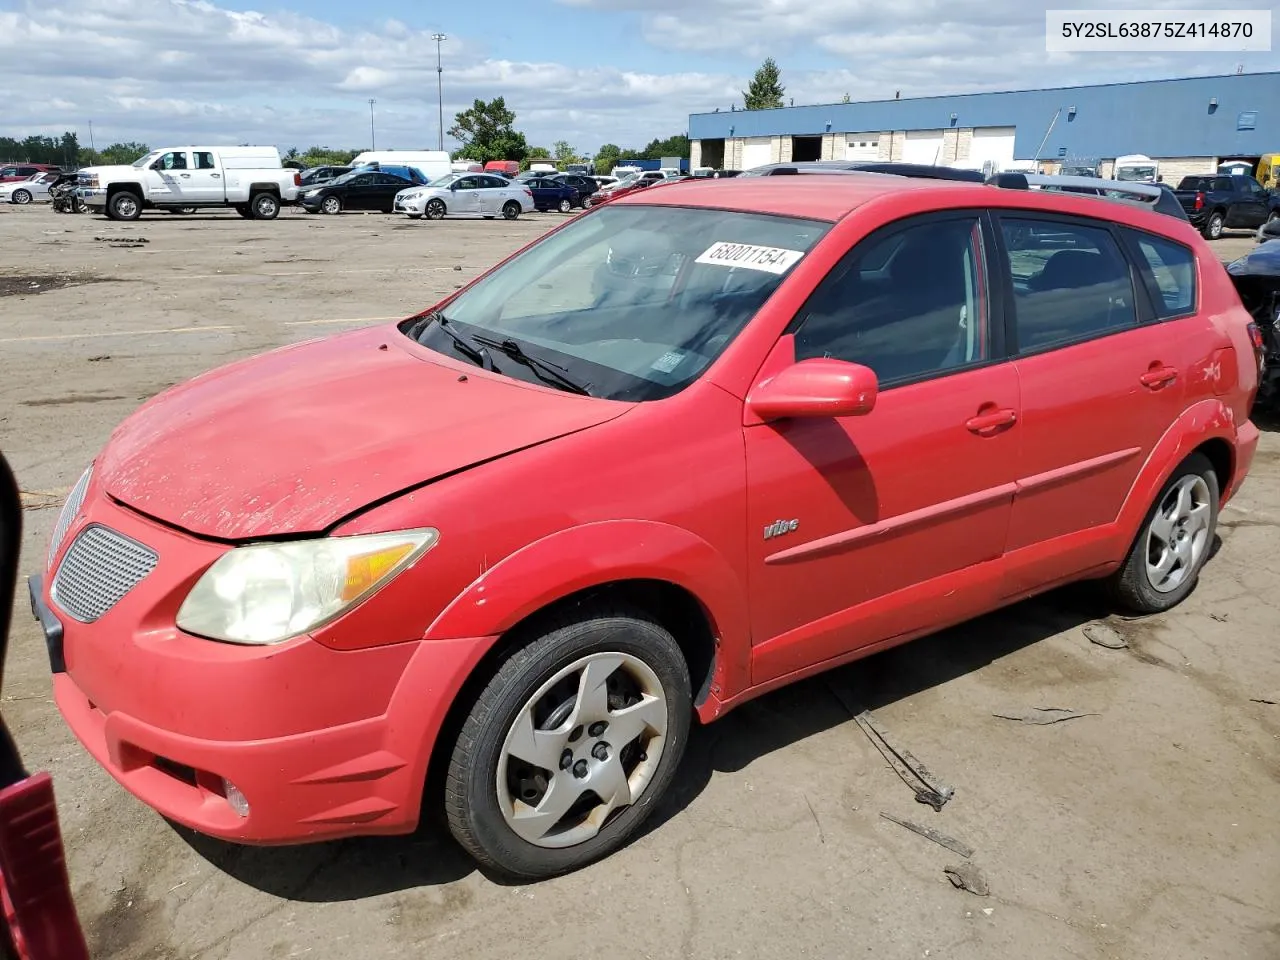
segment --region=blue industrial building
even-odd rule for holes
[[[757,111],[734,110],[690,115],[692,165],[744,169],[763,163],[823,159],[878,159],[974,166],[1020,160],[1045,160],[1047,166],[1081,157],[1100,163],[1105,174],[1115,157],[1139,153],[1159,160],[1164,179],[1213,170],[1220,161],[1253,158],[1280,150],[1280,71],[1057,88],[799,106]]]

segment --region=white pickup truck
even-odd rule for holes
[[[275,219],[282,205],[296,202],[299,190],[299,172],[283,168],[276,147],[182,146],[154,150],[130,165],[87,167],[78,172],[78,191],[88,208],[116,220],[136,220],[145,208],[182,212],[205,208],[232,207],[244,218]]]

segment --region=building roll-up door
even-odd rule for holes
[[[916,131],[907,131],[903,147],[902,160],[909,163],[930,164],[940,163],[945,159],[942,154],[943,134],[941,130],[918,130]]]
[[[851,161],[877,160],[879,156],[879,132],[873,133],[847,134],[844,160]]]
[[[970,160],[980,163],[993,162],[997,169],[1005,167],[1014,159],[1014,144],[1016,131],[1014,127],[989,127],[985,128],[974,128],[971,141]]]
[[[771,145],[771,138],[767,137],[745,138],[742,149],[742,169],[747,170],[770,163],[772,158]]]

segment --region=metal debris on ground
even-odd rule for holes
[[[1250,698],[1250,702],[1271,705],[1280,705],[1280,695],[1272,698],[1264,697],[1258,697]]]
[[[897,817],[882,811],[880,816],[947,848],[967,859],[971,857],[974,850],[963,842],[933,829]]]
[[[869,711],[858,712],[840,689],[830,684],[831,690],[893,770],[915,793],[917,801],[928,805],[940,812],[944,804],[954,796],[954,787],[941,782],[930,770],[907,750],[895,748],[890,741],[887,731],[878,723]]]
[[[95,236],[93,240],[101,242],[114,243],[145,244],[150,242],[148,238],[144,237],[113,236]]]
[[[985,897],[989,895],[989,886],[983,872],[974,864],[970,862],[954,866],[946,866],[943,871],[954,887],[965,890],[979,896]]]
[[[1225,614],[1211,613],[1210,618],[1218,622],[1224,623],[1228,622],[1229,618],[1229,614]]]
[[[1090,623],[1083,628],[1084,636],[1093,643],[1108,649],[1122,649],[1128,647],[1128,642],[1112,627],[1104,623]]]
[[[1098,715],[1100,714],[1081,712],[1066,708],[1048,707],[1039,707],[1020,710],[1010,710],[1006,712],[997,712],[992,715],[998,718],[1018,721],[1023,723],[1039,725],[1048,725],[1078,718]]]

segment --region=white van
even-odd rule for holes
[[[382,165],[397,165],[417,168],[430,182],[452,173],[452,163],[448,152],[439,151],[383,150],[385,151],[366,151],[359,154],[351,161],[351,166],[359,167],[374,163]]]
[[[1158,162],[1145,155],[1125,155],[1117,158],[1114,165],[1112,178],[1119,181],[1155,183],[1159,181],[1159,169]]]

